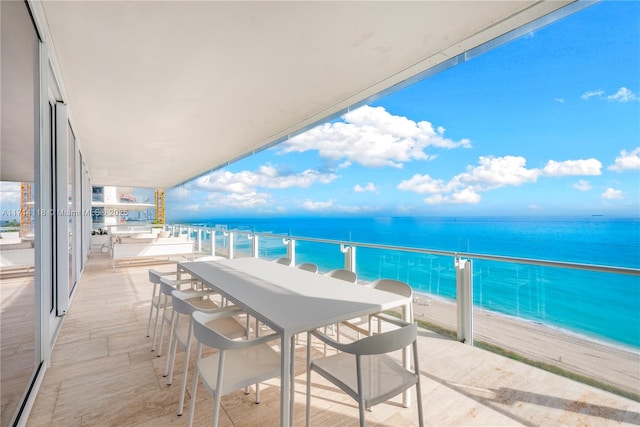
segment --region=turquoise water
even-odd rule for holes
[[[199,221],[208,225],[225,224],[231,229],[238,228],[296,236],[442,250],[626,267],[640,268],[640,218],[581,217],[527,218],[393,218],[380,218],[280,218],[222,219]],[[580,271],[501,262],[476,260],[473,265],[474,302],[477,307],[545,324],[614,343],[640,348],[640,278],[636,276]],[[357,248],[357,272],[360,279],[394,278],[408,282],[415,290],[455,299],[455,273],[452,257]],[[322,271],[343,267],[343,256],[335,245],[297,241],[296,246],[296,262],[307,261],[317,263]],[[279,238],[276,242],[260,241],[261,256],[275,257],[284,255],[284,248]]]

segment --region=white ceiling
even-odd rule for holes
[[[46,1],[41,3],[61,75],[74,129],[79,140],[94,184],[168,188],[260,149],[371,98],[465,52],[566,5],[569,1],[520,1],[302,2],[135,1]]]

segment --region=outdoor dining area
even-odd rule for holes
[[[355,273],[347,270],[333,270],[325,274],[317,274],[318,267],[308,262],[294,268],[287,257],[275,261],[246,257],[245,258],[204,260],[178,263],[176,272],[149,271],[149,280],[154,284],[153,303],[150,308],[148,332],[153,319],[153,349],[161,352],[165,320],[169,319],[168,355],[164,375],[172,381],[173,367],[178,341],[185,352],[178,414],[182,416],[190,352],[194,335],[197,342],[195,370],[189,416],[189,426],[193,423],[198,377],[214,397],[213,426],[218,424],[221,395],[256,383],[256,403],[259,403],[257,382],[281,377],[281,425],[289,425],[294,418],[295,396],[295,348],[298,334],[307,333],[307,404],[310,397],[310,373],[314,371],[336,384],[358,403],[360,424],[365,425],[365,409],[393,397],[415,385],[420,397],[420,376],[417,364],[412,368],[406,351],[400,364],[386,354],[411,346],[417,362],[417,328],[411,317],[412,288],[400,281],[382,280],[361,286],[344,278],[355,278]],[[348,320],[368,318],[369,329],[358,328],[364,337],[347,344],[317,330],[339,324],[352,325]],[[327,345],[341,353],[311,361],[311,337],[317,338]],[[382,310],[403,307],[403,320],[382,316]],[[218,350],[214,355],[202,358],[202,347]],[[378,333],[372,336],[371,321],[375,315],[378,322]],[[382,332],[382,320],[397,328]],[[158,330],[158,322],[162,322],[159,347],[155,346]],[[180,315],[188,317],[185,329],[180,327]],[[420,426],[422,424],[421,399],[417,399]],[[269,334],[262,333],[262,323],[270,328]],[[233,321],[242,315],[245,321]],[[256,320],[252,332],[251,317]],[[407,407],[408,393],[404,399]],[[307,410],[307,425],[310,414]]]
[[[411,288],[394,279],[360,284],[354,273],[344,269],[321,273],[312,263],[293,265],[288,259],[268,260],[249,257],[233,259],[211,257],[193,261],[134,263],[113,271],[108,255],[92,252],[72,307],[59,334],[53,356],[27,424],[31,426],[148,425],[294,426],[377,425],[639,425],[640,419],[636,402],[464,344],[418,326],[414,318]]]

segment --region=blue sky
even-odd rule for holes
[[[168,192],[167,218],[171,220],[288,215],[540,215],[595,214],[639,216],[640,196],[640,2],[603,2],[379,100],[221,170],[214,171]]]
[[[248,158],[167,191],[167,220],[173,221],[236,217],[306,215],[396,215],[400,216],[495,215],[604,215],[640,216],[640,1],[602,2],[395,93]],[[3,183],[0,194],[4,206],[15,189]]]

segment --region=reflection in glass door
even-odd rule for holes
[[[40,338],[40,313],[38,281],[39,265],[35,262],[40,230],[34,226],[38,219],[35,215],[34,203],[36,194],[41,190],[35,172],[36,147],[39,142],[39,124],[37,118],[39,114],[38,96],[39,40],[25,2],[0,1],[1,100],[0,188],[1,192],[0,205],[2,213],[0,220],[0,309],[2,314],[0,335],[1,399],[0,427],[12,425],[23,409],[24,400],[43,362]]]

